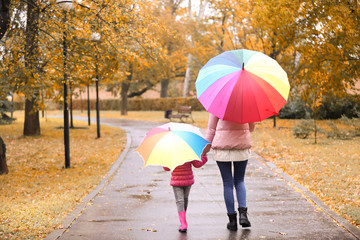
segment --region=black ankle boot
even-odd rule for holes
[[[229,218],[229,223],[227,225],[227,229],[231,230],[232,231],[237,231],[237,214],[235,213],[233,214],[227,214]]]
[[[239,213],[239,224],[243,227],[251,227],[251,224],[249,220],[248,221],[247,212],[247,208],[245,207],[240,207],[239,209],[238,207]]]

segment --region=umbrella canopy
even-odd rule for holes
[[[183,123],[175,123],[171,122],[154,128],[149,131],[140,145],[136,150],[141,156],[145,162],[145,166],[150,165],[159,165],[167,167],[173,170],[178,166],[193,160],[200,160],[203,149],[209,142],[203,138],[200,129],[192,125]]]
[[[285,104],[287,100],[290,88],[286,72],[281,67],[275,60],[264,54],[256,51],[241,49],[239,50],[227,51],[209,60],[200,70],[195,84],[198,98],[207,111],[224,120],[242,123],[257,122],[261,121],[273,115],[277,115],[279,111]]]

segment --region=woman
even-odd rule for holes
[[[245,172],[247,163],[250,156],[251,140],[250,132],[254,131],[255,127],[255,123],[249,123],[243,124],[222,120],[210,113],[209,114],[208,127],[205,138],[211,143],[204,148],[203,155],[210,151],[210,148],[213,149],[213,157],[219,168],[222,177],[224,190],[224,198],[229,220],[227,226],[228,230],[237,231],[237,214],[234,207],[234,202],[233,189],[235,187],[238,204],[239,218],[239,224],[243,227],[250,227],[251,224],[247,216],[246,191],[244,181]],[[232,172],[232,166],[234,166],[234,172]]]

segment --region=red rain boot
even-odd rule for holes
[[[187,232],[187,226],[186,215],[186,211],[181,211],[183,212],[178,212],[179,218],[181,225],[180,229],[179,227],[179,232]]]

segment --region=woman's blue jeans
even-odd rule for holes
[[[234,205],[234,188],[235,186],[236,195],[238,202],[238,207],[246,207],[246,190],[244,180],[246,168],[248,160],[244,161],[232,162],[222,162],[216,161],[219,168],[223,182],[224,192],[224,197],[227,210],[227,213],[231,214],[236,213]],[[234,173],[232,173],[232,164],[234,167]]]

